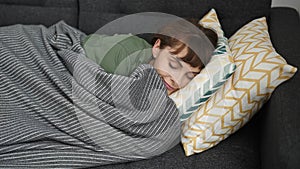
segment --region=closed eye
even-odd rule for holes
[[[174,69],[178,69],[182,67],[182,64],[180,63],[180,59],[178,59],[176,55],[170,52],[169,53],[171,56],[169,62],[169,66]]]
[[[181,67],[181,65],[177,60],[171,59],[169,62],[169,66],[173,69],[177,69]]]
[[[190,72],[186,73],[187,78],[191,80],[199,73],[197,72]]]

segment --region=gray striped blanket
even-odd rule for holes
[[[162,154],[180,142],[180,125],[179,114],[174,103],[168,96],[163,83],[153,67],[147,64],[139,66],[130,77],[109,74],[93,62],[85,57],[85,53],[80,44],[81,39],[87,35],[61,21],[48,28],[41,25],[14,25],[0,28],[0,168],[87,168],[96,166],[147,159]]]

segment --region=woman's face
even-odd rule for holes
[[[155,68],[157,72],[161,77],[167,89],[169,95],[182,88],[188,84],[200,71],[200,67],[193,67],[189,64],[181,60],[181,58],[185,57],[189,49],[185,48],[182,51],[177,54],[172,54],[177,50],[174,48],[172,48],[168,46],[163,49],[159,49],[160,41],[159,39],[158,39],[152,49],[152,53],[154,57],[154,59],[149,63]]]

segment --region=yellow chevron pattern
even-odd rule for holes
[[[298,69],[287,64],[284,58],[277,53],[273,47],[269,35],[265,17],[254,20],[247,24],[234,34],[229,40],[229,45],[233,55],[234,61],[237,66],[235,73],[231,76],[221,88],[187,120],[183,123],[181,139],[186,156],[189,156],[195,153],[199,153],[208,149],[214,146],[247,123],[251,118],[262,106],[270,97],[274,89],[283,82],[291,78]]]

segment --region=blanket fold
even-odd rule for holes
[[[168,96],[163,83],[153,67],[147,64],[140,66],[128,77],[106,73],[102,68],[92,61],[85,57],[85,52],[81,45],[81,40],[87,35],[61,21],[48,28],[41,25],[14,25],[0,28],[0,168],[6,167],[17,168],[33,167],[42,168],[83,168],[146,159],[162,154],[180,142],[180,126],[179,113],[174,103]]]

